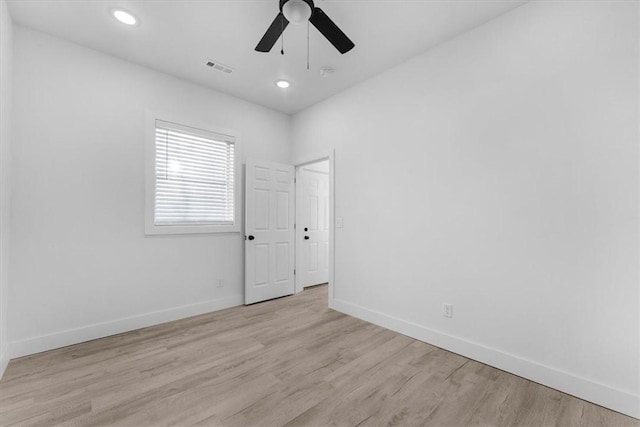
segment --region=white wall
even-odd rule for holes
[[[587,2],[575,1],[531,2],[293,117],[294,158],[335,147],[336,218],[344,218],[344,229],[336,229],[336,308],[640,418],[639,400],[638,149],[638,8],[637,2]],[[440,312],[443,301],[454,305],[454,318],[444,318]]]
[[[240,131],[245,155],[276,161],[289,161],[291,120],[289,116],[27,29],[15,27],[15,67],[13,188],[14,204],[12,259],[9,318],[13,357],[163,321],[242,303],[244,244],[242,234],[144,236],[144,111],[149,108]],[[225,288],[216,288],[218,277],[225,280]]]
[[[0,378],[9,360],[9,354],[7,342],[7,304],[8,270],[10,232],[10,163],[11,155],[12,101],[13,39],[13,26],[11,17],[5,0],[0,0]]]
[[[323,161],[312,163],[304,166],[303,169],[314,171],[327,173],[328,174],[330,169],[329,160],[323,160]]]

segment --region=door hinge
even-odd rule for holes
[[[296,228],[296,224],[294,222],[294,231]]]
[[[294,275],[296,274],[296,270],[294,268],[294,273],[293,271]]]

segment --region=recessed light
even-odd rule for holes
[[[290,83],[288,81],[284,80],[280,80],[276,82],[276,85],[280,88],[285,89],[290,87]]]
[[[137,19],[131,14],[130,13],[120,9],[114,9],[112,12],[113,16],[120,22],[127,25],[134,25],[137,23]]]

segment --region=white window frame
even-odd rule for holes
[[[241,141],[239,132],[231,129],[222,128],[212,123],[204,123],[172,114],[146,111],[145,118],[145,235],[193,234],[224,233],[241,233],[241,217],[242,207],[241,203],[242,151]],[[183,126],[195,128],[233,137],[235,142],[234,153],[234,219],[233,224],[215,225],[210,224],[202,225],[155,225],[155,194],[156,180],[155,161],[156,149],[155,144],[156,120],[173,123]]]

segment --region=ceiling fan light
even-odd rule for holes
[[[299,24],[308,21],[311,16],[312,11],[308,3],[302,0],[288,0],[283,6],[282,11],[286,19],[292,23]]]

